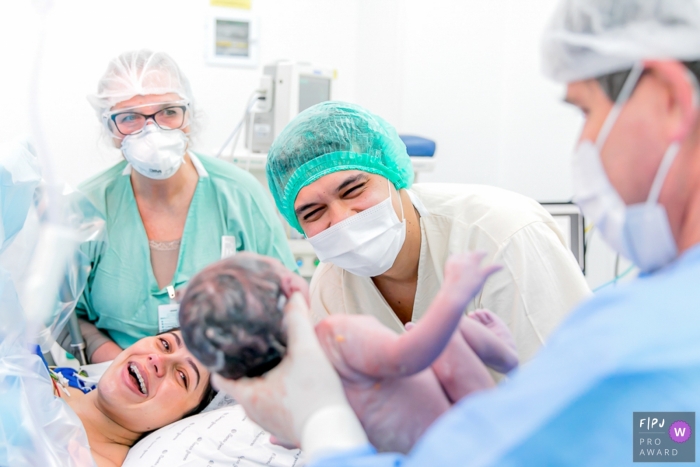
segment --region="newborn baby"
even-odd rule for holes
[[[420,322],[401,335],[397,335],[371,316],[337,315],[326,318],[317,325],[316,332],[323,349],[341,377],[349,403],[358,416],[371,442],[378,450],[407,452],[429,425],[455,402],[468,393],[494,385],[485,364],[505,373],[517,365],[516,353],[508,329],[496,316],[483,309],[464,317],[462,312],[497,267],[480,267],[483,254],[468,253],[452,257],[447,263],[442,288]],[[187,346],[200,361],[225,377],[257,376],[274,367],[284,355],[286,342],[282,318],[284,299],[297,290],[308,296],[307,283],[276,260],[244,252],[208,267],[191,280],[180,307],[180,323]]]
[[[326,318],[316,326],[316,333],[327,356],[341,377],[349,403],[358,416],[371,442],[379,451],[408,452],[429,426],[455,402],[471,392],[493,386],[494,382],[486,367],[505,373],[517,366],[517,355],[512,337],[507,327],[498,317],[486,310],[478,310],[464,317],[463,312],[469,302],[481,289],[485,281],[498,267],[479,267],[484,254],[468,253],[450,257],[446,264],[443,284],[421,321],[417,324],[407,323],[408,332],[400,335],[383,326],[372,316],[356,316],[336,315]]]
[[[288,270],[278,261],[251,253],[240,253],[232,257],[219,261],[205,268],[190,281],[181,302],[179,313],[180,327],[187,346],[200,362],[223,377],[231,379],[260,376],[277,365],[286,352],[286,336],[283,328],[282,313],[287,297],[297,290],[307,291],[307,285],[305,280]]]

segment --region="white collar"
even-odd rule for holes
[[[413,192],[409,189],[406,189],[407,193],[413,205],[419,213],[421,217],[425,217],[431,214],[419,198],[417,194]]]
[[[209,176],[208,173],[196,155],[192,152],[188,151],[187,153],[189,156],[200,178]],[[132,166],[129,162],[122,171],[122,175],[131,175],[132,170]]]

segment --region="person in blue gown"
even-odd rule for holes
[[[671,412],[691,428],[700,402],[700,124],[698,118],[700,66],[700,13],[696,2],[689,0],[567,0],[560,3],[543,40],[543,62],[546,75],[566,85],[566,100],[582,110],[586,120],[573,158],[575,199],[609,245],[640,269],[638,279],[597,294],[572,312],[534,359],[493,390],[466,397],[433,424],[408,455],[378,452],[370,445],[346,401],[336,376],[316,343],[302,299],[290,300],[286,310],[290,336],[289,353],[279,366],[261,378],[230,381],[215,377],[215,383],[244,405],[249,416],[270,429],[282,441],[303,446],[314,467],[465,466],[632,466],[635,457],[647,455],[646,461],[666,462],[695,446],[694,434],[675,439],[666,424],[657,438],[673,439],[672,449],[663,452],[637,445],[635,412]],[[265,390],[266,398],[255,397]]]

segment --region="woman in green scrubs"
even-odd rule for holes
[[[83,247],[91,259],[92,267],[86,288],[77,306],[89,360],[94,363],[113,359],[121,350],[140,339],[177,326],[177,308],[174,292],[206,265],[241,250],[251,251],[280,259],[289,269],[296,269],[281,223],[260,183],[249,173],[222,161],[193,153],[189,149],[192,126],[193,101],[188,81],[169,55],[142,50],[123,54],[113,60],[98,85],[98,93],[88,97],[117,146],[122,150],[125,160],[82,183],[79,188],[105,216],[109,242],[107,246],[89,245]]]

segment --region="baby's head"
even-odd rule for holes
[[[183,337],[187,346],[195,357],[212,371],[230,379],[260,376],[274,367],[280,362],[286,351],[286,334],[283,324],[283,309],[288,297],[295,291],[300,291],[308,297],[308,286],[302,278],[287,269],[278,260],[251,253],[239,253],[234,256],[217,262],[204,269],[190,281],[180,305],[179,318]]]

